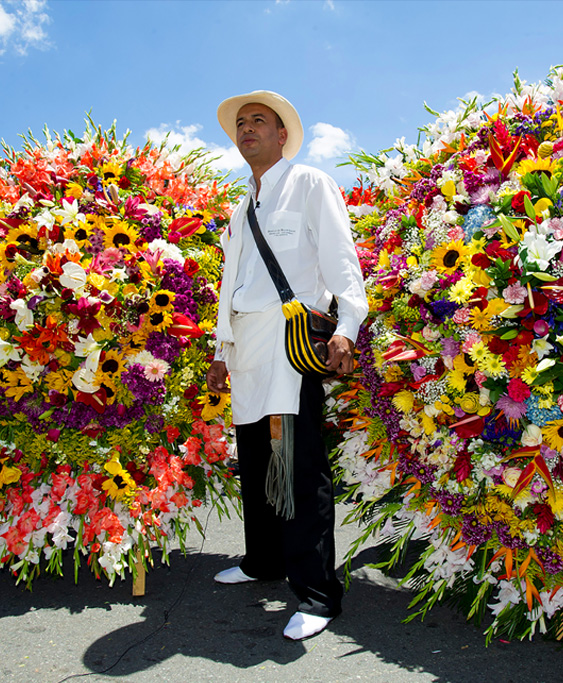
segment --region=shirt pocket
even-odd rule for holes
[[[274,251],[284,251],[298,248],[299,238],[302,222],[302,216],[301,212],[287,211],[276,211],[269,214],[266,224],[266,235],[268,242]]]

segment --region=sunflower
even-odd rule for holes
[[[216,393],[206,392],[203,396],[198,399],[198,402],[203,405],[201,416],[204,421],[209,421],[222,414],[229,402],[229,394],[222,392],[218,394]]]
[[[16,227],[11,228],[4,239],[5,243],[8,245],[13,243],[19,250],[33,255],[37,255],[43,252],[42,245],[38,236],[37,224],[33,222],[31,223],[23,223]]]
[[[172,315],[170,311],[166,310],[158,310],[158,309],[153,312],[149,312],[144,318],[144,323],[143,327],[148,333],[156,331],[162,331],[169,327],[172,323]]]
[[[519,175],[523,176],[529,173],[546,173],[550,178],[557,163],[548,158],[543,158],[539,157],[538,159],[525,159],[519,164],[516,170]]]
[[[109,248],[114,247],[114,248],[130,250],[136,250],[136,242],[139,238],[139,233],[132,227],[123,221],[117,221],[113,226],[104,228],[104,247]]]
[[[106,351],[99,363],[96,375],[96,380],[99,380],[99,384],[112,384],[115,377],[119,377],[125,368],[125,363],[121,353],[116,349],[112,349]]]
[[[114,161],[108,161],[101,166],[101,170],[102,176],[101,181],[104,186],[118,182],[122,174],[122,165]]]
[[[149,303],[151,313],[167,311],[173,311],[173,303],[176,296],[174,292],[165,289],[161,289],[154,292]]]
[[[443,244],[433,250],[431,257],[431,263],[440,273],[450,274],[454,273],[460,266],[466,257],[468,250],[462,239],[456,241],[452,241],[447,244]]]
[[[563,448],[563,419],[548,422],[542,429],[542,433],[544,441],[548,446],[554,450],[561,452]]]
[[[136,487],[135,483],[130,474],[120,465],[117,452],[104,466],[104,469],[112,476],[103,482],[102,488],[107,491],[109,496],[118,500],[131,494]]]
[[[76,242],[79,247],[82,247],[89,242],[92,228],[88,223],[83,222],[79,222],[78,226],[68,223],[64,227],[64,235],[65,239],[71,239]]]

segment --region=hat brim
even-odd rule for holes
[[[232,141],[237,145],[236,134],[236,118],[239,111],[245,104],[259,103],[267,106],[277,113],[281,119],[287,132],[287,141],[283,148],[283,156],[289,160],[295,157],[301,147],[304,135],[301,120],[296,110],[290,102],[280,95],[274,92],[261,90],[229,98],[223,101],[218,107],[217,114],[220,125]]]

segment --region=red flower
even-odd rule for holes
[[[528,385],[519,378],[514,378],[509,381],[508,387],[508,394],[510,398],[517,402],[522,402],[527,399],[531,395],[531,391]]]
[[[541,533],[545,533],[553,526],[555,519],[554,514],[550,506],[545,503],[536,503],[533,507],[533,512],[538,516],[536,521],[538,529]]]
[[[511,203],[512,207],[516,213],[525,214],[524,196],[526,196],[530,199],[532,194],[526,190],[522,190],[512,197]]]
[[[185,260],[183,268],[184,272],[191,278],[200,268],[199,264],[193,259],[189,258]]]
[[[467,452],[459,453],[454,464],[453,470],[455,474],[457,482],[461,482],[469,477],[472,470],[471,455]]]

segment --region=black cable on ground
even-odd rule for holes
[[[213,505],[207,515],[203,531],[203,539],[199,550],[194,557],[194,561],[188,571],[182,587],[178,595],[169,608],[164,610],[163,617],[163,622],[146,636],[140,640],[133,643],[125,649],[111,665],[100,671],[94,671],[78,674],[72,674],[56,682],[63,683],[72,679],[104,674],[108,672],[116,666],[129,651],[143,644],[160,632],[168,623],[169,616],[182,599],[186,590],[194,568],[198,559],[202,554],[205,543],[208,524],[210,516],[213,511],[215,506]]]

